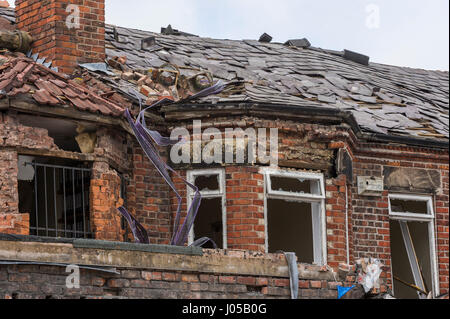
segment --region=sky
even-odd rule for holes
[[[275,42],[284,42],[290,39],[306,38],[316,47],[337,50],[347,49],[370,56],[372,62],[434,70],[449,70],[449,0],[271,0],[166,0],[162,1],[144,0],[106,0],[106,23],[149,31],[160,32],[161,27],[171,24],[173,28],[204,37],[239,40],[246,39],[257,39],[265,32],[272,36]]]

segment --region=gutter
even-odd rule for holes
[[[390,143],[397,143],[428,148],[449,149],[449,141],[441,141],[433,139],[428,139],[416,137],[387,135],[376,133],[367,133],[362,131],[352,113],[334,108],[329,108],[313,106],[289,106],[276,104],[262,103],[240,103],[206,104],[174,104],[167,106],[161,108],[162,113],[169,113],[183,110],[184,112],[188,111],[210,111],[206,108],[213,108],[218,109],[218,106],[228,107],[235,106],[235,109],[241,109],[243,113],[251,114],[263,109],[273,111],[276,117],[281,112],[288,112],[292,114],[311,116],[324,116],[331,117],[334,119],[328,119],[338,122],[344,122],[351,127],[356,136],[367,141]],[[208,112],[207,117],[213,117],[214,113]],[[180,105],[180,110],[175,108]],[[226,110],[230,111],[233,110],[229,108]],[[219,117],[224,114],[218,114]]]

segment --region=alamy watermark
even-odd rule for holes
[[[365,9],[366,13],[368,14],[366,17],[366,27],[370,29],[379,29],[380,27],[380,8],[378,5],[371,3],[373,4],[368,4]]]
[[[68,265],[66,268],[66,273],[70,273],[66,278],[66,287],[69,289],[80,289],[80,270],[79,266],[75,265]]]
[[[66,17],[66,24],[67,28],[72,29],[72,28],[77,29],[81,28],[80,27],[80,9],[78,5],[73,4],[69,4],[66,8],[66,12],[70,14]]]
[[[198,164],[202,163],[207,164],[252,164],[256,163],[263,164],[278,165],[278,128],[260,128],[256,129],[252,128],[227,128],[223,131],[212,127],[202,130],[202,122],[198,120],[193,122],[192,136],[186,128],[182,127],[174,129],[171,134],[171,140],[182,140],[172,147],[170,153],[170,158],[173,164]]]

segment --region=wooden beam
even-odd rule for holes
[[[113,117],[87,112],[78,111],[74,107],[68,106],[60,106],[56,107],[43,105],[37,105],[32,98],[24,96],[9,98],[9,109],[27,113],[63,118],[67,118],[97,123],[109,126],[113,126],[122,128],[125,131],[132,134],[131,128],[129,126],[124,117],[119,118],[117,117]]]

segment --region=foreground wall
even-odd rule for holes
[[[140,245],[121,243],[111,243],[86,240],[68,241],[56,243],[29,242],[4,240],[0,239],[0,298],[135,298],[168,299],[172,298],[195,299],[237,299],[290,298],[288,268],[284,255],[265,255],[240,251],[203,250],[199,248]],[[346,272],[333,273],[322,267],[299,264],[299,299],[337,299],[337,285],[341,285],[347,280],[352,284],[355,279],[354,274]],[[80,268],[80,288],[69,289],[66,285],[66,280],[72,272],[65,272],[68,264],[89,266],[98,268],[97,270]],[[55,267],[54,263],[61,264]]]

